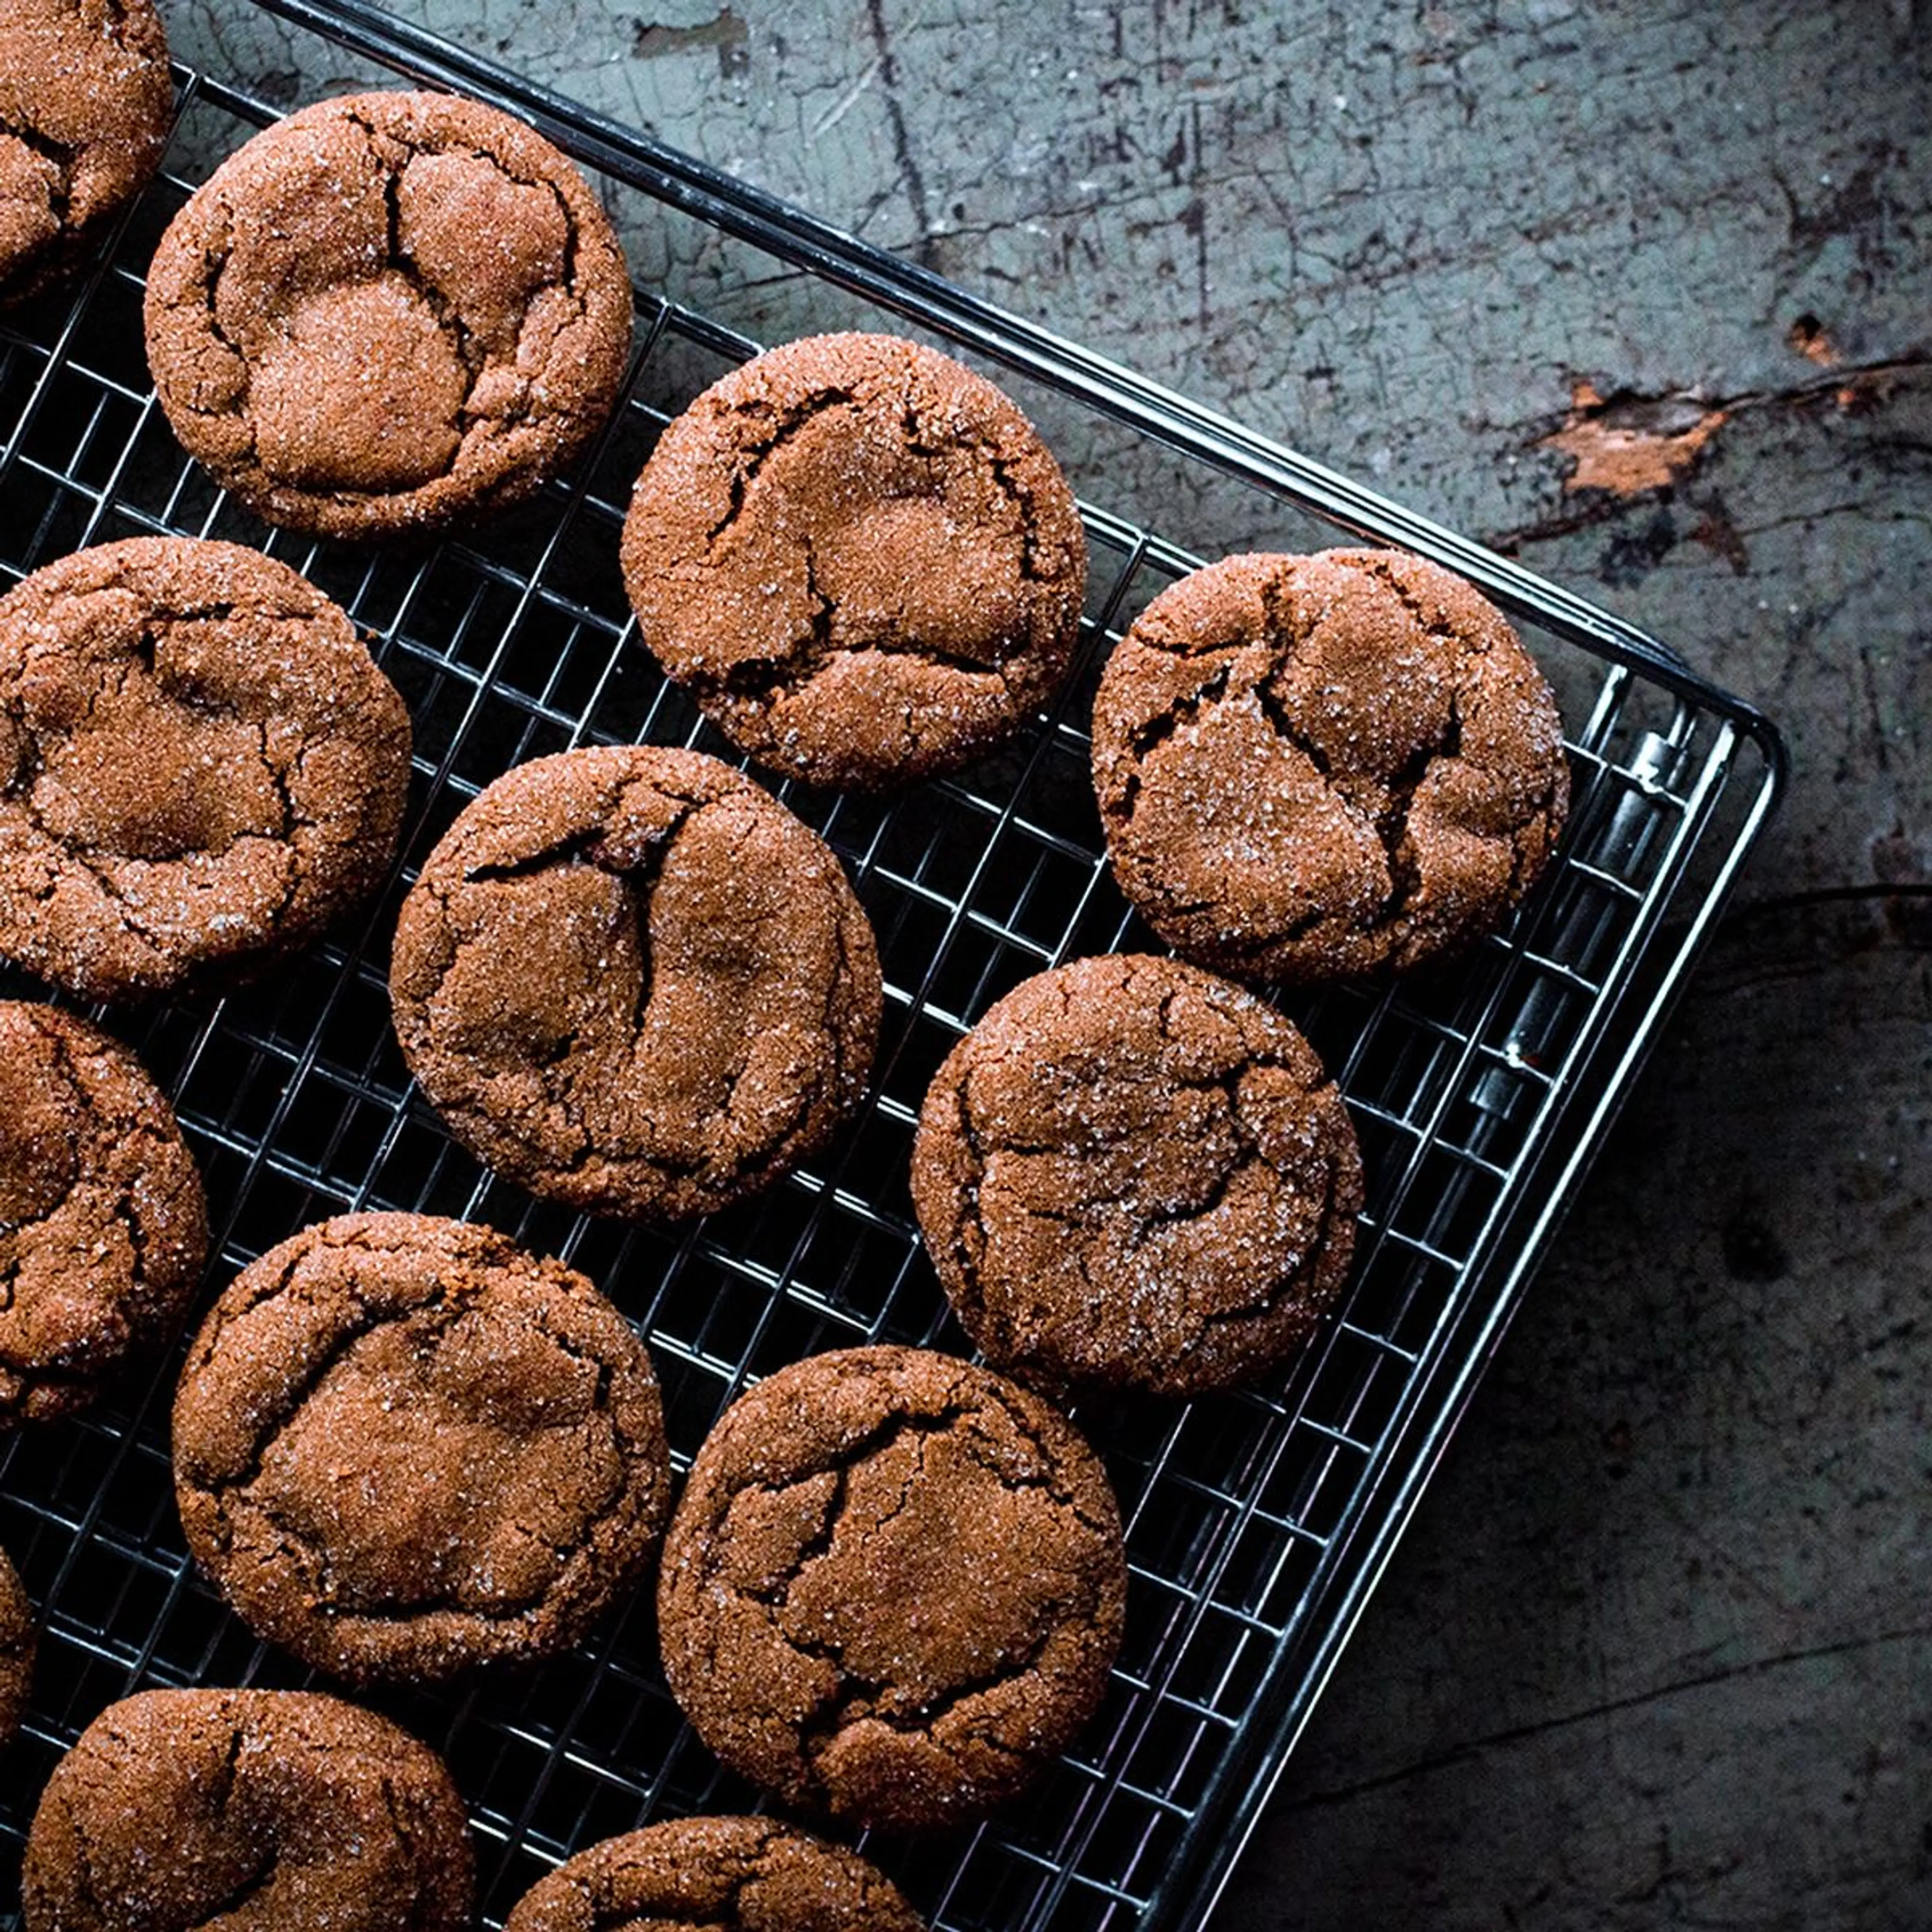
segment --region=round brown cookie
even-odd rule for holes
[[[0,1552],[0,1746],[7,1743],[16,1731],[25,1709],[31,1684],[35,1642],[31,1606],[15,1570],[3,1551]]]
[[[644,643],[733,742],[775,770],[817,784],[843,788],[888,787],[956,769],[1012,734],[1057,690],[1077,641],[1087,568],[1082,521],[1061,472],[1022,412],[992,385],[937,352],[890,336],[850,334],[808,338],[766,352],[714,385],[667,428],[640,476],[622,537],[624,574]]]
[[[1501,614],[1459,577],[1399,551],[1338,550],[1306,556],[1252,555],[1229,558],[1185,578],[1158,597],[1131,628],[1106,664],[1095,704],[1092,762],[1109,855],[1121,887],[1160,935],[1186,956],[1244,976],[1302,982],[1416,965],[1496,928],[1543,869],[1562,826],[1569,788],[1557,711],[1547,684]]]
[[[701,1928],[704,1932],[923,1932],[922,1922],[892,1885],[865,1859],[767,1817],[716,1816],[667,1822],[595,1845],[568,1862],[532,1888],[512,1912],[505,1932],[675,1932],[675,1928]]]
[[[206,1210],[201,1180],[169,1105],[129,1052],[88,1024],[46,1006],[0,1000],[0,1430],[82,1408],[136,1360],[159,1354],[183,1319],[206,1258]]]
[[[495,782],[466,808],[430,856],[400,914],[390,979],[396,1030],[412,1071],[456,1137],[485,1162],[536,1192],[592,1211],[664,1219],[704,1213],[764,1186],[822,1146],[863,1088],[880,1024],[882,994],[875,945],[866,916],[830,848],[790,812],[733,769],[700,754],[639,746],[580,750],[530,762]]]
[[[1346,1280],[1362,1193],[1360,1155],[1341,1098],[1312,1051],[1288,1020],[1234,984],[1175,961],[1141,956],[1088,958],[1031,978],[998,1002],[948,1057],[925,1098],[912,1160],[912,1190],[922,1234],[943,1286],[968,1335],[995,1364],[1053,1390],[1082,1382],[1182,1397],[1258,1378],[1302,1346]]]
[[[666,1541],[658,1598],[664,1664],[673,1694],[704,1741],[728,1765],[784,1798],[866,1826],[904,1829],[964,1823],[1016,1794],[1070,1742],[1100,1702],[1122,1634],[1127,1570],[1118,1508],[1101,1465],[1069,1422],[1039,1399],[988,1370],[923,1350],[877,1346],[820,1355],[794,1364],[751,1389],[728,1410],[701,1448]]]
[[[190,1550],[255,1632],[350,1682],[440,1680],[476,1664],[544,1656],[574,1643],[607,1605],[632,1586],[656,1544],[668,1503],[670,1477],[658,1387],[646,1352],[619,1312],[586,1279],[554,1261],[535,1259],[494,1231],[423,1215],[349,1214],[307,1228],[246,1268],[216,1304],[188,1353],[174,1408],[174,1462],[178,1500]]]
[[[188,451],[267,520],[340,538],[366,538],[428,528],[526,496],[578,454],[608,416],[624,378],[632,328],[632,295],[617,239],[595,196],[569,161],[528,125],[482,104],[434,93],[376,92],[331,99],[307,106],[248,141],[194,194],[162,238],[148,278],[146,311],[148,358],[163,408]]]
[[[47,1784],[30,1829],[22,1876],[27,1932],[195,1932],[202,1927],[328,1928],[328,1932],[467,1932],[473,1904],[473,1856],[461,1802],[441,1760],[408,1733],[377,1715],[323,1694],[263,1690],[151,1690],[110,1706],[84,1732]]]
[[[410,738],[408,712],[339,608],[284,564],[234,544],[184,538],[139,538],[81,551],[32,574],[0,601],[0,956],[86,999],[112,999],[169,989],[186,980],[298,949],[379,881],[394,844],[406,795]]]
[[[0,305],[37,292],[76,262],[154,175],[166,142],[173,100],[164,27],[149,0],[10,0],[0,14]]]

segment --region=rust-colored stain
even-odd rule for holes
[[[1540,443],[1571,458],[1575,467],[1563,484],[1566,493],[1598,489],[1626,497],[1667,487],[1690,468],[1703,447],[1727,418],[1724,408],[1708,407],[1688,395],[1605,400],[1587,380],[1573,384],[1571,407],[1562,426]]]
[[[1832,368],[1840,360],[1835,345],[1818,318],[1808,314],[1798,317],[1786,334],[1790,348],[1822,368]]]

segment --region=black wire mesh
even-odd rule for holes
[[[879,935],[888,1006],[874,1094],[827,1159],[754,1202],[668,1232],[575,1218],[490,1179],[412,1097],[390,1031],[383,973],[398,903],[415,868],[467,799],[512,764],[586,741],[722,744],[635,644],[615,563],[629,483],[662,422],[753,343],[670,300],[646,296],[628,400],[584,473],[470,538],[416,550],[316,546],[256,525],[184,460],[154,402],[142,351],[140,269],[190,182],[170,174],[146,198],[91,280],[0,332],[0,586],[80,546],[146,532],[224,535],[278,554],[347,606],[410,704],[417,736],[405,862],[364,923],[273,978],[226,998],[106,1015],[172,1096],[207,1180],[214,1235],[210,1288],[303,1223],[352,1208],[404,1208],[482,1219],[589,1272],[640,1328],[660,1370],[678,1466],[745,1383],[809,1352],[877,1339],[962,1346],[917,1246],[904,1181],[911,1130],[928,1080],[962,1030],[1022,978],[1068,956],[1145,944],[1104,866],[1081,722],[1108,644],[1192,560],[1133,524],[1089,507],[1091,579],[1082,668],[1051,717],[964,777],[886,803],[780,789],[844,856]],[[1364,1145],[1370,1192],[1348,1300],[1282,1388],[1176,1407],[1090,1404],[1079,1418],[1104,1454],[1126,1515],[1132,1572],[1126,1645],[1105,1707],[1079,1746],[1028,1802],[973,1835],[872,1850],[938,1928],[1019,1932],[1192,1925],[1328,1665],[1686,954],[1663,921],[1706,916],[1768,800],[1768,776],[1718,816],[1746,740],[1719,693],[1702,703],[1551,635],[1533,636],[1570,709],[1575,802],[1562,859],[1513,928],[1448,972],[1396,992],[1342,991],[1294,1009],[1347,1091]],[[10,1926],[20,1845],[40,1790],[59,1754],[107,1702],[144,1686],[310,1682],[247,1634],[190,1568],[173,1507],[166,1424],[178,1350],[121,1400],[0,1444],[0,1528],[44,1618],[41,1660],[26,1734],[0,1762],[0,1925]],[[662,1684],[647,1591],[574,1654],[457,1693],[375,1700],[446,1754],[476,1823],[490,1925],[556,1858],[652,1816],[754,1804],[686,1732]],[[215,82],[186,76],[175,154],[223,152],[272,116]]]

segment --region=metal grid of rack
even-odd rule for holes
[[[1179,1407],[1089,1404],[1080,1413],[1120,1492],[1132,1564],[1127,1643],[1101,1714],[1034,1798],[974,1834],[922,1848],[871,1847],[944,1932],[1173,1929],[1197,1923],[1327,1674],[1541,1246],[1776,791],[1778,744],[1761,718],[1610,617],[1189,406],[975,304],[757,196],[383,25],[373,9],[271,1],[418,76],[464,83],[538,120],[587,165],[867,294],[945,340],[986,356],[1362,535],[1412,544],[1467,568],[1507,604],[1565,693],[1576,799],[1560,859],[1513,926],[1449,970],[1401,989],[1340,990],[1292,1009],[1342,1080],[1363,1140],[1370,1190],[1348,1295],[1283,1386]],[[1087,503],[1092,576],[1081,667],[1056,710],[994,760],[893,803],[780,789],[842,855],[878,933],[888,995],[874,1091],[830,1156],[757,1202],[669,1232],[577,1219],[495,1181],[452,1144],[410,1088],[389,1030],[383,974],[396,908],[413,870],[467,799],[512,764],[578,743],[639,740],[727,748],[635,644],[614,560],[627,488],[659,426],[754,343],[662,292],[640,296],[639,347],[620,415],[581,473],[476,536],[411,552],[315,545],[256,525],[182,457],[153,400],[140,346],[141,266],[191,182],[167,173],[130,218],[108,260],[70,297],[0,330],[0,587],[80,545],[162,531],[234,537],[278,554],[346,605],[410,702],[416,725],[415,788],[401,866],[365,920],[289,972],[225,998],[106,1016],[172,1094],[208,1183],[216,1282],[308,1220],[354,1208],[406,1208],[484,1219],[589,1272],[640,1328],[660,1370],[678,1466],[746,1382],[807,1352],[872,1340],[962,1345],[916,1244],[904,1176],[925,1084],[962,1030],[1021,979],[1066,957],[1144,944],[1102,859],[1082,724],[1100,662],[1137,610],[1195,561],[1137,524]],[[41,1661],[28,1727],[0,1773],[0,1926],[10,1927],[19,1850],[38,1791],[58,1755],[108,1701],[150,1685],[307,1682],[290,1661],[256,1643],[192,1571],[174,1514],[165,1422],[178,1352],[117,1402],[0,1443],[0,1530],[44,1618]],[[574,1654],[458,1693],[376,1700],[446,1753],[472,1811],[489,1924],[555,1859],[650,1817],[754,1804],[688,1734],[662,1684],[647,1601],[640,1599]],[[221,152],[273,116],[212,77],[183,75],[176,152]]]

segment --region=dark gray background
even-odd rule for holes
[[[1932,22],[1912,1],[1528,0],[1523,4],[1058,5],[1038,0],[850,0],[826,8],[678,0],[633,9],[569,0],[412,0],[398,10],[765,185],[1497,544],[1651,628],[1786,726],[1796,770],[1784,813],[1479,1398],[1240,1868],[1213,1928],[1932,1925],[1932,1442],[1927,1429],[1932,812]],[[286,102],[326,86],[312,51],[234,0],[170,7],[178,51]],[[837,320],[781,286],[758,295],[771,335]]]

